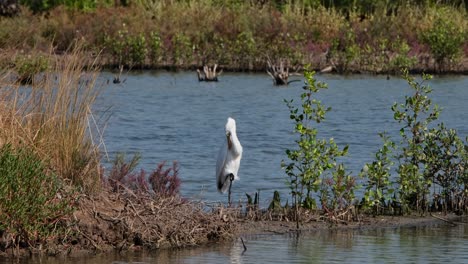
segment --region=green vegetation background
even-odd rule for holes
[[[112,67],[122,65],[133,68],[193,68],[216,63],[229,70],[264,70],[268,59],[274,61],[285,60],[291,65],[311,65],[314,70],[332,65],[337,72],[399,72],[400,68],[408,68],[418,71],[466,72],[466,56],[468,52],[467,36],[468,28],[466,7],[461,0],[443,1],[428,0],[412,1],[368,0],[364,1],[274,0],[229,1],[213,0],[161,0],[112,1],[106,0],[53,1],[21,0],[22,10],[17,16],[0,18],[0,48],[28,54],[36,54],[41,51],[65,52],[78,41],[84,42],[85,50],[91,55],[101,54],[102,63]]]

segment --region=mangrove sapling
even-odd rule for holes
[[[45,71],[49,68],[50,64],[49,58],[41,55],[37,56],[26,56],[18,55],[14,60],[14,70],[18,76],[18,82],[22,85],[28,85],[33,84],[35,76]]]
[[[371,163],[367,163],[361,171],[360,176],[366,179],[364,196],[361,205],[365,208],[371,208],[374,214],[378,215],[383,213],[385,208],[390,208],[393,203],[394,191],[390,177],[391,177],[391,168],[394,163],[392,159],[392,152],[395,148],[395,143],[390,140],[386,133],[380,133],[379,135],[383,141],[383,146],[375,153],[375,160]]]
[[[468,137],[466,137],[462,147],[461,145],[462,150],[463,149],[460,153],[460,161],[459,166],[461,170],[461,174],[460,172],[458,179],[457,177],[457,186],[459,186],[459,190],[457,200],[457,205],[460,211],[467,213],[468,211],[468,147],[467,143],[468,141]]]
[[[462,179],[467,174],[466,169],[466,151],[464,143],[458,136],[456,130],[446,128],[443,122],[436,127],[430,130],[426,136],[426,142],[424,145],[425,165],[424,178],[431,179],[434,184],[432,207],[435,211],[441,209],[446,213],[449,211],[464,211],[464,206],[458,202],[463,200],[463,194],[466,187]]]
[[[327,172],[335,169],[337,157],[346,155],[349,146],[347,146],[340,150],[333,139],[327,140],[317,138],[318,128],[312,127],[313,123],[317,124],[324,120],[326,112],[332,109],[326,107],[312,95],[327,87],[325,83],[317,81],[314,77],[315,72],[306,69],[304,73],[306,80],[304,91],[301,95],[301,104],[299,108],[293,104],[293,100],[285,100],[290,112],[290,119],[294,120],[295,126],[294,130],[300,137],[296,141],[297,145],[297,149],[287,149],[286,154],[290,162],[282,161],[281,165],[285,172],[288,178],[287,184],[290,189],[295,212],[295,219],[297,228],[299,228],[299,207],[310,209],[316,209],[316,202],[312,195],[320,191],[320,187],[325,176]]]
[[[183,65],[184,63],[189,64],[192,62],[193,52],[194,52],[193,47],[191,43],[190,37],[186,34],[182,33],[178,33],[173,36],[171,41],[173,49],[172,58],[174,66],[175,65]]]
[[[396,103],[391,107],[394,114],[394,119],[404,125],[400,130],[400,135],[402,139],[400,150],[402,151],[397,155],[399,161],[399,165],[397,171],[399,175],[398,183],[399,185],[399,193],[402,206],[405,211],[412,209],[419,211],[426,212],[428,208],[428,199],[429,189],[433,182],[431,178],[425,177],[424,173],[425,163],[425,156],[423,147],[427,140],[426,137],[430,123],[436,120],[439,116],[440,111],[438,105],[433,105],[431,99],[427,96],[433,91],[428,85],[424,85],[424,82],[432,78],[430,75],[423,74],[421,82],[416,82],[414,78],[409,75],[408,70],[403,70],[403,77],[408,83],[414,92],[412,96],[405,96],[405,103],[401,104]]]
[[[342,221],[349,221],[353,210],[355,197],[354,190],[356,188],[355,177],[347,173],[343,164],[340,164],[333,169],[331,177],[324,177],[320,189],[320,199],[323,211],[328,221],[334,222],[334,223]]]
[[[148,51],[147,46],[147,42],[145,36],[141,33],[135,36],[130,36],[127,40],[129,48],[130,61],[132,66],[140,67],[141,68],[144,66],[146,57],[147,57]]]
[[[341,28],[339,32],[339,36],[333,40],[328,56],[331,63],[336,70],[340,73],[349,72],[352,68],[353,65],[360,56],[361,50],[359,46],[356,42],[356,34],[350,26],[346,25]]]
[[[154,65],[158,65],[160,62],[162,58],[163,53],[163,45],[161,37],[159,33],[157,32],[152,31],[150,32],[149,41],[149,48],[150,62]]]
[[[429,45],[432,55],[436,62],[439,71],[445,69],[445,67],[453,65],[457,57],[462,51],[466,33],[462,26],[458,25],[453,21],[444,17],[440,17],[435,20],[430,28],[422,34],[422,40]]]

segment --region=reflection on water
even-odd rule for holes
[[[181,251],[177,263],[238,263],[441,263],[445,262],[456,263],[465,263],[468,258],[468,225],[464,224],[453,227],[443,224],[434,224],[427,226],[396,228],[390,228],[375,230],[349,230],[321,231],[303,234],[273,235],[266,235],[249,237],[246,242],[248,250],[242,254],[243,248],[239,239],[230,245],[230,258],[225,256],[226,250],[221,247],[214,247],[206,254],[202,250],[185,252]]]

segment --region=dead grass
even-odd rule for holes
[[[67,56],[61,56],[49,54],[47,57],[50,67],[46,72],[37,73],[32,79],[32,83],[26,86],[20,85],[15,77],[15,65],[1,75],[0,92],[0,144],[10,143],[14,146],[25,144],[29,145],[58,176],[72,181],[74,185],[83,187],[90,190],[99,187],[100,175],[100,161],[98,145],[93,140],[89,127],[93,125],[92,106],[99,91],[96,81],[99,73],[98,68],[91,62],[85,60],[81,48],[73,49]]]
[[[80,199],[78,209],[73,216],[77,236],[72,238],[85,249],[104,251],[109,249],[128,250],[142,248],[148,249],[175,248],[200,245],[216,241],[232,239],[238,224],[220,214],[207,211],[204,204],[186,201],[179,197],[157,198],[147,195],[140,194],[136,195],[127,189],[117,193],[105,191],[99,194],[91,196],[84,196]]]

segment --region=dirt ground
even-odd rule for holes
[[[77,231],[75,241],[70,243],[76,245],[74,249],[87,250],[91,252],[115,250],[119,251],[192,247],[216,242],[232,240],[244,235],[267,234],[280,234],[297,231],[296,223],[288,219],[287,215],[280,213],[273,213],[263,210],[246,210],[241,206],[229,209],[222,204],[208,206],[202,203],[194,203],[178,198],[153,199],[147,196],[110,193],[106,193],[93,197],[85,197],[80,204],[80,209],[73,214]],[[305,231],[341,229],[383,228],[392,227],[424,225],[439,222],[450,224],[459,221],[460,217],[453,214],[429,213],[424,216],[378,216],[358,215],[348,221],[341,220],[332,222],[318,214],[304,214],[298,230]]]
[[[445,223],[451,225],[455,225],[461,221],[465,222],[462,217],[452,214],[445,215],[441,213],[434,213],[424,216],[370,216],[364,216],[358,221],[353,221],[345,223],[333,224],[323,221],[312,221],[300,224],[299,231],[337,230],[335,229],[372,229],[398,227],[422,226],[437,223]],[[264,220],[260,221],[248,221],[242,222],[238,235],[247,234],[247,235],[256,234],[283,234],[297,231],[295,222],[287,221],[273,221]]]

